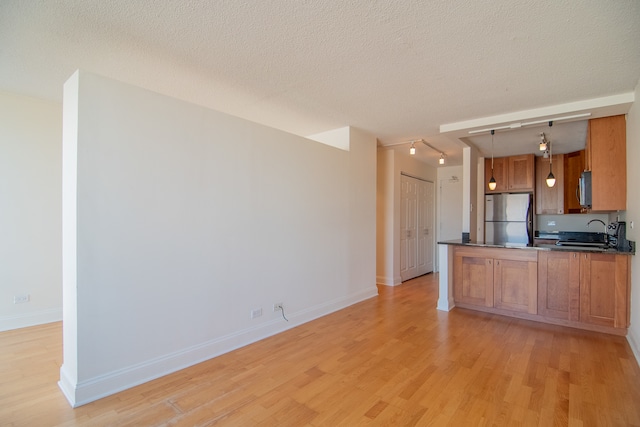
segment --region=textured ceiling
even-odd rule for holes
[[[553,0],[393,1],[352,0],[345,2],[289,0],[135,0],[70,0],[48,1],[1,0],[0,5],[0,89],[60,101],[63,83],[78,68],[84,69],[297,134],[308,135],[348,125],[361,128],[376,136],[382,146],[422,138],[449,155],[450,164],[460,163],[460,149],[464,143],[475,143],[458,133],[440,134],[441,125],[632,92],[640,77],[640,0],[557,1]],[[423,146],[421,153],[428,162],[436,161],[438,154]],[[532,129],[533,140],[545,129]],[[482,137],[474,142],[484,151]]]

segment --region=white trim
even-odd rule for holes
[[[0,317],[0,332],[16,329],[61,321],[62,319],[62,308],[60,307],[55,308],[11,316]]]
[[[376,283],[381,285],[388,286],[396,286],[401,284],[402,282],[401,278],[399,276],[395,277],[381,276],[376,276]]]
[[[58,385],[69,402],[74,408],[183,369],[274,335],[378,295],[376,287],[343,298],[339,298],[299,312],[287,313],[288,323],[281,318],[275,319],[264,324],[198,344],[180,351],[152,359],[77,383],[67,375],[63,365],[60,371],[60,379]]]

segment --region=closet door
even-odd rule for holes
[[[430,182],[418,180],[417,186],[418,190],[417,195],[417,230],[418,234],[417,243],[417,276],[422,275],[433,271],[434,237],[433,223],[434,201],[434,184]]]
[[[434,238],[433,223],[434,201],[434,187],[433,183],[402,175],[401,180],[401,221],[400,244],[400,270],[401,280],[405,281],[427,273],[433,271]]]
[[[402,175],[401,178],[401,203],[400,248],[400,273],[402,282],[408,280],[417,276],[417,213],[417,186],[418,180]]]

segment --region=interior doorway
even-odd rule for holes
[[[434,260],[434,183],[402,174],[401,179],[401,217],[400,234],[400,272],[401,280],[405,281],[433,271]]]

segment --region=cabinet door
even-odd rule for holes
[[[551,188],[546,185],[546,177],[548,176],[550,168],[550,160],[542,157],[536,157],[536,214],[564,214],[564,166],[563,162],[564,158],[564,154],[552,155],[552,167],[553,173],[556,179],[556,184]]]
[[[585,254],[580,254],[580,321],[587,323],[604,326],[622,328],[629,327],[629,257],[625,255],[597,254]]]
[[[492,160],[491,158],[486,158],[485,161],[485,183],[484,181],[485,194],[499,193],[508,191],[508,171],[507,158],[497,158],[493,159],[493,175],[496,181],[496,190],[489,190],[488,184],[492,174],[491,164]]]
[[[573,252],[560,252],[551,251],[538,253],[538,314],[547,317],[575,321],[579,321],[580,295],[580,286],[579,253]]]
[[[454,257],[454,298],[455,302],[478,306],[491,307],[493,303],[493,259],[480,256],[475,256],[468,254],[456,254]]]
[[[564,209],[564,213],[580,213],[584,211],[580,205],[578,194],[578,187],[580,175],[584,170],[585,156],[584,149],[579,151],[570,153],[564,155]]]
[[[494,307],[513,311],[517,311],[532,314],[537,314],[537,263],[533,261],[510,260],[504,259],[496,259],[494,262]]]
[[[508,187],[510,191],[534,191],[534,154],[525,154],[527,155],[512,156],[508,157]]]
[[[603,211],[626,210],[626,195],[627,191],[626,184],[627,180],[626,173],[626,119],[623,115],[595,119],[589,120],[589,156],[592,175],[592,211]]]

